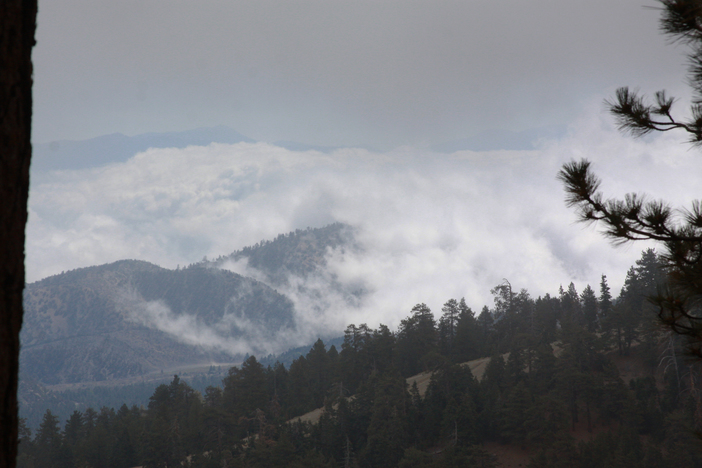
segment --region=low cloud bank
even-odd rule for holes
[[[128,320],[150,328],[159,330],[175,337],[180,341],[186,344],[199,346],[208,350],[228,353],[232,355],[242,355],[249,353],[260,355],[267,355],[271,353],[278,353],[298,344],[299,336],[296,330],[285,328],[273,330],[240,313],[236,307],[226,307],[220,320],[207,324],[195,315],[187,312],[175,314],[164,301],[146,301],[135,291],[126,289],[118,292],[117,304],[126,315]],[[237,301],[234,296],[230,302]]]
[[[394,328],[416,302],[426,302],[437,314],[446,299],[463,297],[474,310],[493,303],[489,290],[506,278],[517,288],[526,288],[534,296],[557,292],[558,286],[574,281],[579,291],[588,283],[596,287],[602,274],[607,274],[614,293],[619,291],[626,271],[648,244],[635,244],[614,248],[594,228],[575,223],[575,214],[564,206],[564,193],[555,176],[564,161],[588,157],[603,180],[603,191],[611,197],[638,190],[686,207],[699,193],[702,158],[672,134],[638,141],[620,135],[596,109],[574,126],[566,137],[558,141],[542,141],[535,151],[460,152],[445,155],[408,147],[381,154],[359,149],[341,149],[328,154],[291,151],[263,143],[148,150],[123,163],[92,170],[54,172],[32,183],[27,245],[28,282],[65,270],[127,258],[143,259],[170,268],[221,255],[292,230],[341,222],[356,227],[360,251],[330,251],[327,273],[349,289],[365,290],[363,302],[351,306],[342,292],[328,292],[329,277],[307,279],[302,289],[297,278],[286,292],[297,305],[299,329],[307,336],[339,329],[349,323],[387,324]],[[180,323],[172,333],[200,330],[191,323]],[[213,339],[204,334],[192,337],[193,341]],[[228,267],[245,273],[246,264]],[[153,305],[153,317],[165,314]]]

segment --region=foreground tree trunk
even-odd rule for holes
[[[17,448],[17,392],[19,361],[19,334],[22,322],[22,295],[25,281],[24,258],[25,226],[27,218],[27,203],[29,184],[29,168],[31,155],[32,75],[31,51],[35,42],[34,38],[36,25],[37,0],[0,0],[0,468],[15,467]]]

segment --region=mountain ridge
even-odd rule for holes
[[[44,383],[89,381],[143,374],[179,363],[232,362],[245,353],[225,349],[228,341],[250,332],[237,321],[246,320],[245,326],[265,328],[273,333],[293,326],[293,306],[289,300],[262,283],[228,271],[195,266],[178,270],[168,270],[146,262],[127,260],[104,265],[84,268],[47,278],[27,286],[25,293],[25,323],[21,335],[22,345],[21,360],[23,373]],[[202,332],[220,339],[220,344],[184,340],[173,332],[172,325],[180,321],[186,326],[200,327]],[[203,304],[191,314],[189,310],[194,303]]]
[[[283,294],[289,287],[288,278],[321,275],[331,288],[340,288],[333,275],[325,272],[327,255],[334,249],[356,248],[353,229],[347,225],[336,223],[320,228],[294,231],[240,250],[213,261],[203,261],[183,268],[169,269],[141,260],[125,260],[73,270],[47,277],[27,285],[25,291],[25,320],[21,335],[21,368],[23,375],[47,385],[123,379],[184,365],[237,362],[250,352],[263,356],[299,346],[295,304]],[[225,268],[226,261],[246,261],[259,278],[239,274]]]

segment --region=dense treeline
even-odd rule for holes
[[[47,408],[60,419],[69,417],[75,409],[83,411],[89,407],[98,408],[104,406],[118,408],[123,404],[142,406],[146,406],[156,387],[163,383],[168,383],[172,378],[172,374],[163,374],[163,378],[158,381],[145,381],[132,384],[116,386],[104,386],[80,387],[59,391],[50,390],[30,378],[20,379],[20,417],[24,419],[28,428],[34,429],[39,427]],[[210,385],[220,385],[223,376],[227,374],[228,366],[210,366],[208,373],[200,373],[195,375],[185,372],[179,374],[188,384],[201,393]]]
[[[532,299],[526,290],[515,292],[507,281],[493,288],[494,306],[477,314],[462,300],[447,300],[437,320],[425,304],[417,304],[395,332],[381,324],[376,330],[364,325],[348,325],[340,351],[318,340],[305,356],[298,357],[288,368],[280,364],[265,367],[253,356],[229,370],[220,387],[210,386],[201,394],[176,377],[155,390],[147,407],[75,411],[61,429],[59,420],[47,411],[34,438],[26,428],[22,431],[18,467],[162,467],[183,465],[193,467],[408,467],[496,466],[497,459],[483,447],[486,442],[507,443],[530,450],[530,468],[563,467],[702,467],[699,439],[694,434],[702,428],[702,405],[699,367],[682,359],[677,338],[657,326],[656,310],[644,299],[664,284],[655,252],[648,249],[629,271],[620,295],[614,299],[603,275],[597,292],[589,286],[579,294],[572,283],[556,295]],[[612,358],[635,354],[649,375],[624,382]],[[479,381],[463,363],[486,356],[492,356]],[[416,385],[408,386],[406,378],[421,372],[433,372],[425,392]],[[324,411],[314,425],[294,418],[322,406]]]

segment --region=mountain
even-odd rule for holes
[[[279,235],[272,241],[265,241],[250,247],[246,247],[227,256],[221,257],[213,262],[216,266],[222,266],[231,261],[235,262],[246,260],[248,268],[252,268],[262,274],[262,281],[274,287],[288,286],[291,277],[306,278],[312,275],[324,275],[327,262],[327,254],[337,248],[342,251],[360,249],[354,240],[354,229],[348,225],[341,223],[335,223],[321,228],[301,230]],[[330,281],[334,281],[333,276]]]
[[[137,377],[183,365],[237,362],[247,350],[267,350],[263,345],[275,342],[277,335],[294,327],[294,307],[288,299],[262,283],[227,271],[198,265],[171,271],[143,261],[125,260],[110,264],[80,269],[47,278],[26,286],[24,324],[21,335],[22,348],[20,358],[22,375],[46,384],[55,384]]]
[[[120,133],[115,133],[81,141],[63,140],[33,145],[33,153],[31,167],[32,171],[39,173],[51,170],[82,169],[102,166],[113,163],[126,161],[133,156],[150,148],[184,148],[188,146],[203,146],[215,143],[235,144],[242,142],[251,142],[255,141],[225,126],[216,126],[178,132],[148,133],[132,136],[127,136]]]
[[[204,261],[182,269],[170,270],[144,261],[128,260],[66,272],[27,285],[24,295],[25,316],[21,336],[21,370],[23,377],[45,385],[56,385],[120,380],[121,383],[185,366],[238,363],[247,352],[261,356],[281,352],[299,344],[294,305],[284,294],[294,288],[296,295],[307,294],[314,296],[329,292],[340,294],[352,303],[362,293],[342,284],[326,269],[328,254],[358,248],[353,239],[353,228],[337,223],[322,228],[297,230],[240,250],[211,262]],[[247,262],[247,276],[226,270],[227,262]],[[319,303],[319,313],[325,313],[324,304]],[[313,287],[307,286],[308,278],[314,278]]]
[[[213,261],[204,261],[182,269],[170,270],[144,261],[128,260],[66,272],[27,285],[25,289],[25,312],[21,338],[19,401],[21,413],[31,427],[38,427],[47,408],[64,420],[76,409],[117,405],[120,401],[145,406],[155,387],[178,374],[202,392],[209,385],[219,385],[230,367],[240,365],[247,352],[262,357],[267,364],[291,361],[308,351],[311,345],[296,348],[310,332],[295,322],[295,306],[284,294],[292,292],[298,297],[307,294],[318,314],[328,313],[329,307],[322,302],[328,295],[339,294],[352,303],[362,293],[340,283],[328,270],[328,254],[357,249],[352,228],[339,223],[320,228],[294,231],[240,250]],[[227,262],[246,262],[245,276],[226,270]],[[331,330],[324,340],[340,334],[342,330]],[[340,349],[341,338],[329,341]]]

